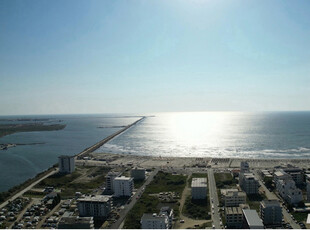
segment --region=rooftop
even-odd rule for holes
[[[59,224],[87,224],[93,222],[93,217],[81,217],[75,216],[71,216],[69,217],[62,217],[59,222]]]
[[[117,177],[113,180],[127,180],[128,181],[133,179],[130,177],[120,176],[118,177]]]
[[[77,200],[80,202],[106,202],[110,201],[111,197],[112,196],[102,195],[94,195],[96,196],[92,196],[82,197]]]
[[[264,227],[264,226],[261,219],[259,217],[256,211],[257,210],[247,209],[243,209],[244,216],[250,228],[251,226],[255,228],[260,227]]]
[[[280,204],[278,200],[264,200],[260,203],[265,207],[272,206],[279,206],[280,208]]]
[[[240,207],[226,207],[225,210],[226,215],[230,215],[241,214],[242,216],[242,208]]]
[[[191,188],[192,187],[207,187],[207,178],[192,178]]]
[[[142,220],[157,220],[161,218],[164,219],[167,217],[164,215],[160,215],[148,213],[144,213],[141,219]]]

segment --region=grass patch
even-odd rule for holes
[[[293,212],[292,214],[298,223],[299,222],[305,222],[307,218],[308,214],[309,213],[301,213]]]
[[[181,175],[174,175],[162,172],[159,172],[154,178],[152,182],[146,187],[145,191],[137,202],[134,206],[129,212],[125,219],[124,228],[127,229],[139,229],[141,226],[140,222],[141,218],[144,213],[158,213],[159,211],[160,202],[158,198],[154,196],[150,196],[150,194],[154,194],[156,193],[173,191],[180,194],[183,190],[185,186],[186,177]],[[175,214],[177,215],[176,211],[177,211],[179,207],[179,202],[172,204],[174,208]]]
[[[144,184],[145,180],[134,180],[134,188],[137,189],[138,189]]]
[[[233,178],[233,176],[229,173],[215,173],[214,175],[216,183],[217,188],[224,189],[226,189],[231,188],[236,186],[237,182],[237,180]]]
[[[191,195],[187,197],[183,208],[182,213],[186,216],[193,219],[211,219],[211,216],[207,213],[210,212],[210,205],[208,201],[208,195],[206,199],[202,200],[195,200],[191,199]]]

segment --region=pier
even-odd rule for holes
[[[131,124],[128,125],[122,129],[111,135],[102,140],[90,147],[75,155],[75,157],[79,159],[80,158],[84,155],[92,152],[99,148],[106,143],[115,137],[126,131],[126,130],[135,125],[146,118],[144,115],[143,117],[136,121]]]

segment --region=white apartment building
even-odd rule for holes
[[[168,229],[169,227],[169,221],[167,215],[157,215],[156,213],[152,214],[146,214],[148,213],[144,214],[143,215],[140,222],[141,224],[141,229]]]
[[[281,180],[292,180],[292,177],[288,174],[286,173],[282,170],[278,170],[274,172],[274,180],[276,185],[278,181]]]
[[[238,229],[242,228],[243,222],[243,215],[242,208],[240,207],[226,207],[225,210],[225,216],[227,228],[238,228]]]
[[[246,193],[241,191],[239,191],[236,189],[221,189],[221,193],[222,199],[223,202],[225,207],[236,207],[240,205],[241,204],[245,204],[246,202]]]
[[[192,195],[192,199],[206,199],[207,193],[207,178],[193,178],[192,181],[191,186],[192,192],[191,190]]]
[[[253,173],[240,173],[239,180],[239,184],[243,191],[250,195],[251,194],[258,194],[259,184],[258,180],[255,177]]]
[[[300,185],[303,184],[304,180],[304,176],[303,171],[302,169],[295,167],[292,167],[288,168],[284,168],[283,171],[291,176],[293,180],[294,180],[296,185]]]
[[[129,177],[122,176],[120,177],[116,177],[114,180],[113,184],[114,190],[114,194],[116,197],[127,196],[131,196],[134,188],[134,183],[133,178]]]
[[[168,228],[172,228],[172,224],[174,215],[174,210],[167,206],[163,207],[160,210],[159,215],[166,215],[168,218]]]
[[[86,216],[91,216],[95,218],[103,218],[108,216],[110,212],[112,203],[111,200],[111,196],[97,195],[95,196],[89,196],[77,199],[78,203],[77,205],[79,211],[79,215],[83,217]]]
[[[285,200],[290,204],[297,204],[301,201],[303,200],[302,194],[301,190],[297,188],[294,181],[292,180],[278,180],[276,184],[276,187],[281,197]]]
[[[282,222],[282,208],[278,200],[263,200],[260,204],[260,216],[263,221],[264,225],[273,226],[281,226]]]
[[[143,168],[136,168],[138,167],[134,168],[131,171],[131,177],[135,179],[133,180],[144,180],[145,178],[145,171],[147,171]]]
[[[70,173],[74,172],[75,168],[75,160],[74,156],[69,156],[63,155],[58,157],[59,161],[59,173]]]

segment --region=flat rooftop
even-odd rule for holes
[[[111,198],[111,196],[103,195],[94,195],[96,196],[92,196],[82,197],[77,200],[80,202],[108,202]]]
[[[207,187],[207,178],[192,178],[191,188],[192,187]]]
[[[250,228],[251,227],[256,228],[260,227],[264,228],[264,226],[261,219],[259,217],[256,211],[257,210],[247,209],[243,209],[244,216]]]

